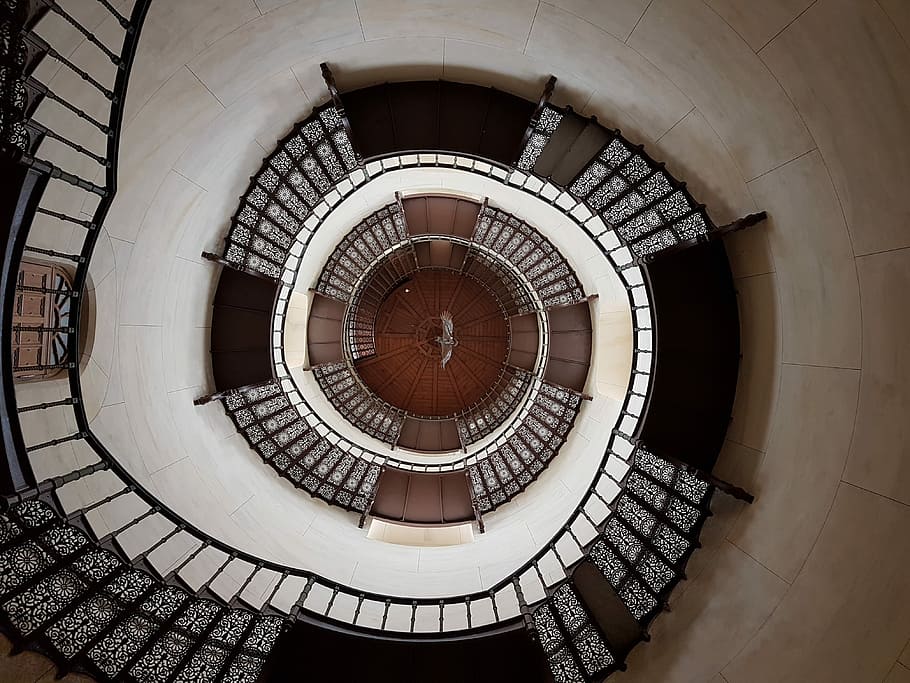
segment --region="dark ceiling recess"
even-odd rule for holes
[[[492,88],[440,81],[381,84],[343,94],[345,110],[353,131],[355,145],[364,157],[369,157],[404,150],[444,150],[477,155],[507,164],[513,163],[518,157],[527,125],[535,108],[533,103]]]
[[[337,363],[345,360],[342,348],[343,320],[345,309],[344,303],[325,296],[314,291],[309,314],[307,332],[307,345],[310,366],[315,366],[326,363]]]
[[[584,391],[592,356],[592,321],[590,307],[587,300],[573,305],[554,308],[548,311],[550,330],[548,358],[545,373],[545,379],[561,386],[580,392]]]
[[[510,355],[508,360],[509,364],[532,372],[537,359],[540,333],[536,312],[510,318],[511,332],[511,342]]]
[[[474,232],[481,205],[475,201],[444,196],[417,196],[403,199],[402,204],[405,213],[408,232],[411,235],[431,234],[436,235],[452,235],[470,240]]]
[[[397,447],[420,452],[447,452],[459,450],[464,446],[459,437],[456,419],[431,420],[409,417],[405,418],[396,443]]]
[[[214,300],[211,339],[212,366],[216,391],[220,392],[241,387],[259,384],[272,379],[272,311],[277,290],[277,283],[230,268],[223,268],[220,277]]]
[[[540,648],[521,625],[501,632],[459,639],[422,641],[405,633],[401,639],[377,637],[315,624],[303,617],[281,636],[258,683],[292,683],[310,681],[321,683],[351,683],[357,681],[380,683],[543,683],[551,680]],[[302,652],[320,654],[301,659]]]
[[[727,256],[722,242],[717,241],[662,257],[646,267],[656,322],[656,366],[652,372],[652,389],[640,437],[656,454],[674,454],[677,459],[707,472],[711,471],[722,446],[732,411],[738,373],[740,340],[738,308]]]
[[[475,515],[465,472],[461,471],[443,474],[411,472],[386,467],[381,474],[377,492],[371,511],[372,516],[398,522],[425,525],[444,525],[473,522]]]

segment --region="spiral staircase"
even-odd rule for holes
[[[391,83],[340,93],[328,65],[322,65],[328,101],[302,120],[264,161],[231,221],[222,252],[206,256],[221,273],[215,300],[211,355],[215,391],[197,402],[220,400],[239,431],[268,466],[313,497],[347,511],[354,526],[371,514],[421,524],[473,522],[482,530],[484,517],[526,491],[553,459],[586,398],[583,378],[575,381],[577,343],[559,342],[563,307],[588,306],[589,297],[567,271],[513,260],[528,281],[503,290],[515,316],[532,314],[549,320],[544,368],[517,359],[501,383],[514,402],[482,401],[457,418],[456,443],[462,449],[493,434],[477,423],[516,413],[513,431],[489,449],[431,468],[346,443],[296,389],[282,351],[282,324],[304,252],[327,215],[365,184],[407,168],[450,169],[491,180],[557,207],[579,227],[620,279],[632,313],[633,365],[617,425],[602,436],[603,458],[573,515],[520,568],[480,593],[423,597],[380,594],[244,552],[186,521],[137,481],[90,427],[84,406],[80,362],[84,352],[88,268],[116,191],[120,134],[130,72],[150,0],[119,6],[100,0],[91,26],[53,0],[7,0],[2,3],[2,218],[2,428],[5,458],[0,467],[0,627],[16,651],[35,651],[49,658],[62,676],[72,671],[111,681],[290,681],[307,651],[306,675],[315,680],[373,679],[403,681],[601,680],[624,667],[630,650],[644,640],[681,579],[717,492],[751,501],[750,494],[711,475],[732,411],[739,361],[739,318],[723,236],[763,221],[759,213],[720,227],[665,166],[619,132],[550,101],[556,82],[552,78],[537,103],[487,87],[444,81]],[[339,396],[348,421],[377,440],[395,445],[409,435],[407,419],[375,399],[353,377],[339,350],[311,347],[312,370],[327,396]],[[389,261],[368,290],[354,300],[342,257],[351,254],[356,235],[315,285],[320,297],[355,307],[355,314],[323,316],[354,336],[353,353],[371,356],[369,321],[390,286],[410,273]],[[410,487],[454,476],[464,482],[468,507],[435,520],[373,510],[383,481],[403,476]],[[493,206],[475,206],[462,229],[453,211],[445,262],[476,260],[473,276],[483,283],[504,243],[488,236],[489,225],[515,218]],[[65,441],[82,441],[94,457],[63,475],[37,481],[30,458]],[[65,376],[70,394],[60,401],[20,406],[14,384],[29,372]],[[89,74],[49,39],[52,21],[86,40],[105,56],[111,68]],[[68,319],[37,327],[15,322],[28,296],[68,300]],[[26,443],[20,422],[25,414],[63,414],[74,429],[43,443]],[[39,247],[29,240],[33,220],[40,215],[79,229],[77,246]],[[26,285],[19,272],[29,257],[73,268],[73,281]],[[26,362],[12,351],[25,333],[65,340],[66,352]],[[407,226],[382,252],[425,232],[415,200],[396,200],[383,216],[405,215]],[[82,193],[84,211],[74,216],[52,208],[55,192]],[[45,76],[66,69],[82,83],[78,92],[55,92]],[[129,512],[105,530],[97,514],[126,502]],[[547,244],[526,231],[510,252],[526,254]],[[416,246],[416,264],[439,256]],[[51,122],[66,116],[76,124],[56,131]]]

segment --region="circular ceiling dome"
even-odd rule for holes
[[[479,401],[498,383],[508,359],[510,326],[503,307],[494,293],[473,277],[453,269],[419,268],[392,289],[378,308],[374,325],[375,355],[357,363],[354,368],[362,380],[378,397],[415,417],[453,417],[464,412]],[[376,273],[366,287],[375,286]]]

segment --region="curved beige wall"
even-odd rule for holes
[[[117,453],[134,462],[161,491],[199,473],[186,454],[209,450],[212,467],[218,467],[218,449],[239,439],[216,405],[187,418],[189,401],[207,386],[205,355],[213,269],[198,258],[202,249],[217,250],[236,200],[273,141],[323,96],[317,63],[332,62],[343,89],[379,80],[441,77],[492,84],[535,99],[549,72],[560,78],[555,100],[573,104],[645,144],[689,185],[720,223],[761,208],[771,215],[769,223],[728,241],[742,309],[744,359],[735,414],[717,472],[757,494],[750,508],[720,497],[688,576],[653,629],[653,641],[636,649],[620,681],[795,681],[904,682],[910,679],[910,464],[910,317],[907,312],[910,270],[910,4],[903,0],[508,0],[322,0],[155,0],[142,39],[129,95],[120,192],[106,229],[102,277],[95,277],[99,307],[92,382],[95,427]],[[246,482],[220,482],[212,497],[230,496],[242,516]],[[205,434],[165,429],[186,420],[204,421]]]

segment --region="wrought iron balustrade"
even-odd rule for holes
[[[348,421],[369,435],[394,446],[398,438],[405,416],[403,411],[383,401],[372,393],[360,380],[346,363],[336,363],[314,367],[313,373],[326,396]]]
[[[544,307],[566,305],[584,300],[585,296],[579,281],[570,265],[549,240],[522,220],[503,211],[486,205],[482,210],[473,240],[512,263],[516,269],[527,277],[536,292]]]
[[[265,161],[265,166],[254,178],[233,221],[226,240],[225,259],[240,268],[255,271],[274,279],[279,279],[289,251],[299,236],[301,226],[326,196],[359,165],[341,118],[331,103],[321,107],[311,116],[299,124]]]
[[[456,418],[456,424],[461,442],[466,446],[476,443],[496,431],[506,418],[515,412],[528,394],[532,383],[532,374],[517,368],[507,368],[498,386],[476,404]]]
[[[529,407],[528,414],[522,418],[509,430],[510,434],[498,448],[468,468],[469,475],[475,500],[482,512],[488,512],[505,503],[527,487],[546,467],[565,442],[581,407],[582,400],[578,395],[544,381],[540,381],[537,393]]]

